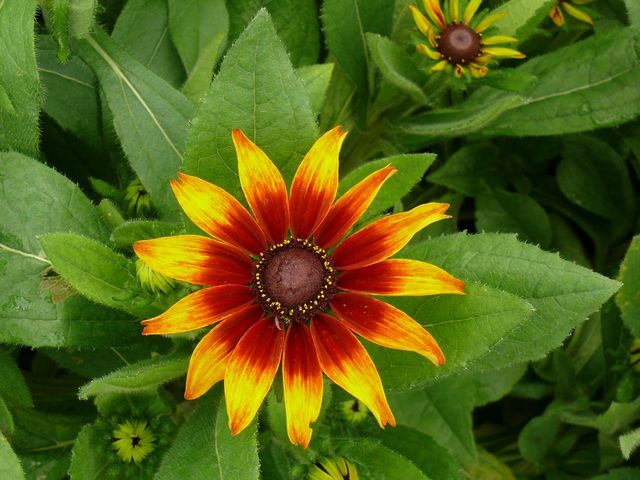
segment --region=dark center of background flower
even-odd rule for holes
[[[335,274],[330,260],[324,250],[307,241],[294,239],[285,241],[281,244],[275,245],[266,252],[262,254],[259,262],[256,266],[254,286],[259,302],[267,313],[276,316],[281,320],[289,320],[304,321],[309,319],[315,314],[325,309],[333,295],[335,282]]]
[[[464,64],[472,62],[479,54],[482,46],[480,35],[469,27],[463,24],[454,24],[446,27],[441,33],[437,41],[437,49],[444,57],[452,63],[459,64]]]

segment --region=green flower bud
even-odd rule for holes
[[[341,457],[336,457],[331,459],[327,458],[322,459],[311,467],[308,476],[308,480],[358,480],[359,477],[356,466],[351,462]]]
[[[150,196],[141,183],[139,179],[136,178],[129,183],[125,190],[124,198],[128,212],[132,215],[141,216],[147,216],[153,212],[153,206]]]
[[[356,399],[352,399],[342,402],[340,405],[340,409],[345,419],[350,422],[356,424],[361,423],[368,418],[370,412],[366,405]]]
[[[142,287],[151,292],[156,293],[160,292],[164,294],[167,294],[175,288],[175,282],[171,279],[154,271],[145,263],[141,259],[137,259],[135,264],[137,277],[139,282]]]

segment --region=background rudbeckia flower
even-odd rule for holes
[[[428,18],[414,5],[408,6],[417,27],[428,40],[430,45],[422,43],[417,45],[417,50],[422,54],[438,62],[428,70],[431,73],[443,70],[451,64],[456,77],[462,77],[468,68],[472,76],[478,78],[486,76],[488,72],[488,63],[495,57],[524,59],[525,55],[516,50],[496,45],[518,42],[515,37],[499,35],[483,37],[484,32],[507,14],[501,13],[488,14],[478,21],[474,19],[483,0],[470,0],[462,13],[459,0],[450,0],[444,10],[439,0],[422,0]]]
[[[439,366],[445,358],[434,338],[420,325],[399,309],[368,295],[402,295],[463,294],[464,283],[436,266],[414,260],[388,259],[405,246],[416,232],[436,221],[446,218],[447,204],[431,203],[419,206],[410,211],[383,217],[341,241],[366,210],[383,184],[396,171],[390,164],[367,177],[334,202],[338,186],[338,155],[346,134],[338,126],[317,140],[299,166],[288,195],[283,177],[268,157],[238,129],[233,132],[241,186],[253,216],[229,192],[198,178],[183,174],[171,184],[179,203],[189,218],[211,237],[184,235],[137,242],[133,247],[138,256],[156,271],[173,278],[206,287],[180,300],[160,316],[143,321],[145,334],[164,334],[184,332],[218,323],[196,346],[188,370],[185,397],[193,400],[224,378],[230,431],[235,435],[251,423],[271,386],[281,361],[289,440],[307,447],[313,433],[309,425],[319,416],[323,388],[322,373],[367,405],[381,426],[394,423],[376,367],[355,334],[386,347],[417,352]]]
[[[558,27],[562,27],[565,23],[565,19],[562,9],[571,16],[583,22],[593,25],[593,20],[590,15],[574,5],[585,5],[591,2],[593,0],[558,0],[548,15]]]

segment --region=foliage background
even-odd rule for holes
[[[640,4],[634,0],[597,0],[585,7],[595,20],[594,28],[571,20],[559,30],[546,18],[554,0],[484,1],[511,14],[497,26],[500,33],[517,36],[528,61],[505,62],[482,81],[455,81],[450,74],[427,75],[414,46],[419,39],[404,0],[127,0],[0,0],[0,474],[0,478],[300,479],[320,457],[340,455],[355,463],[362,479],[640,479],[637,446],[640,442],[640,373],[634,368],[633,339],[640,336],[640,253],[639,225],[640,129]],[[195,403],[182,400],[183,379],[196,334],[170,338],[141,337],[139,320],[159,313],[191,289],[182,284],[168,294],[151,292],[138,282],[131,245],[136,240],[196,230],[182,215],[167,183],[179,170],[203,177],[241,197],[230,130],[239,127],[264,149],[289,179],[316,136],[337,124],[351,131],[341,155],[342,192],[372,171],[390,162],[400,169],[368,211],[365,222],[431,200],[450,202],[455,219],[428,227],[401,254],[435,263],[467,282],[468,296],[400,299],[393,302],[430,329],[447,354],[447,364],[437,370],[416,355],[366,345],[380,372],[399,426],[380,431],[371,417],[357,425],[346,420],[340,405],[350,399],[341,389],[328,387],[311,447],[305,451],[288,444],[280,385],[277,381],[257,422],[236,438],[229,435],[221,385]],[[148,418],[159,439],[155,452],[139,465],[119,462],[111,445],[113,425],[129,418]],[[153,208],[132,209],[125,192],[136,178]]]

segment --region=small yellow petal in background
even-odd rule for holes
[[[438,72],[443,70],[447,67],[448,63],[447,60],[443,60],[441,61],[432,67],[430,68],[429,72],[431,73]]]
[[[493,45],[505,43],[517,43],[517,38],[510,36],[500,35],[496,35],[482,39],[482,45]]]
[[[480,22],[474,30],[478,33],[482,33],[491,26],[498,21],[509,15],[505,12],[498,12],[496,13],[492,13],[484,17]]]
[[[526,58],[526,55],[516,50],[508,48],[500,47],[491,47],[487,48],[483,48],[483,52],[496,57],[521,59]]]
[[[470,0],[465,10],[463,20],[463,24],[469,25],[483,0]]]
[[[430,24],[420,10],[413,5],[409,5],[409,9],[415,23],[418,29],[426,36],[428,36],[429,32],[432,28]]]
[[[446,21],[445,16],[440,4],[440,0],[422,0],[425,9],[430,18],[433,20],[440,29],[444,29],[446,26]]]
[[[589,24],[589,25],[593,25],[593,20],[590,15],[577,8],[573,6],[568,2],[562,2],[562,6],[568,14],[579,20]]]
[[[416,47],[417,51],[422,54],[434,60],[440,60],[443,56],[438,52],[431,50],[427,45],[423,44],[418,44]]]

